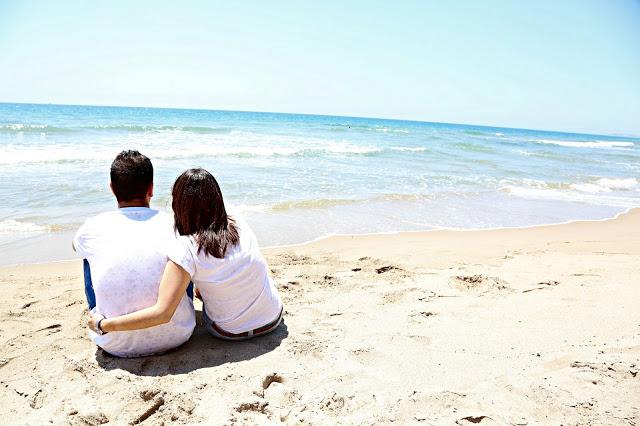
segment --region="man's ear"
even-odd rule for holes
[[[153,182],[152,182],[149,187],[147,191],[147,196],[150,198],[154,197],[153,196],[153,188],[154,190]]]
[[[115,196],[115,193],[113,189],[112,183],[110,180],[109,185],[109,187],[113,195]]]

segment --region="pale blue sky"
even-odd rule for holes
[[[157,1],[60,1],[0,0],[0,102],[22,102],[183,107],[364,116],[615,134],[640,134],[640,2],[634,0],[438,1]]]

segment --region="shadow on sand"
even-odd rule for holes
[[[185,374],[197,369],[218,366],[225,364],[256,358],[277,348],[288,335],[288,328],[283,320],[277,329],[268,334],[244,341],[225,341],[211,336],[204,328],[200,311],[196,311],[197,317],[197,325],[190,340],[178,348],[166,354],[139,358],[120,358],[113,356],[98,348],[95,355],[99,365],[106,370],[122,369],[136,375],[145,376],[160,376]]]

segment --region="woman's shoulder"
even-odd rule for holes
[[[244,216],[240,213],[236,211],[230,211],[228,215],[235,225],[241,235],[244,232],[252,232],[250,227]]]
[[[175,240],[175,245],[184,251],[192,252],[193,256],[197,254],[197,244],[195,240],[192,236],[186,235],[177,235],[176,233]]]

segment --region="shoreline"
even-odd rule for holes
[[[334,233],[325,235],[306,241],[300,243],[262,246],[261,250],[274,251],[284,249],[302,247],[334,238],[351,238],[388,235],[418,234],[428,234],[436,232],[453,232],[457,233],[476,232],[486,232],[506,230],[522,230],[560,226],[578,223],[592,223],[612,221],[616,220],[621,216],[632,213],[636,211],[640,212],[640,206],[630,207],[610,218],[594,219],[582,219],[568,220],[564,222],[510,227],[510,226],[487,228],[464,228],[434,227],[433,229],[423,230],[396,231],[363,233]],[[79,259],[77,258],[50,260],[4,264],[0,263],[0,269],[11,267],[57,263],[73,262]],[[51,232],[41,235],[53,235],[61,236],[66,234],[71,236],[70,242],[76,230],[63,232]]]
[[[307,241],[300,243],[269,246],[261,247],[262,250],[272,250],[301,247],[310,244],[316,243],[326,239],[337,237],[352,237],[391,235],[414,234],[425,234],[444,231],[449,232],[483,232],[507,230],[522,230],[551,227],[566,225],[577,223],[604,222],[617,220],[621,216],[636,211],[640,212],[640,206],[630,207],[610,218],[596,219],[582,219],[568,220],[564,222],[510,227],[510,226],[487,228],[463,228],[433,227],[435,229],[407,231],[394,231],[366,233],[335,233],[326,235]]]
[[[0,267],[0,282],[5,296],[0,302],[0,395],[5,413],[21,423],[87,424],[130,423],[144,415],[150,423],[244,423],[377,424],[426,422],[430,424],[628,424],[640,419],[640,335],[639,325],[640,209],[632,209],[613,219],[521,228],[472,231],[448,230],[330,237],[295,247],[268,248],[263,251],[286,307],[284,323],[273,333],[244,343],[214,340],[203,328],[200,302],[195,303],[199,325],[189,342],[171,354],[137,359],[119,359],[103,355],[86,336],[86,308],[79,260]],[[111,390],[107,399],[101,389]]]

